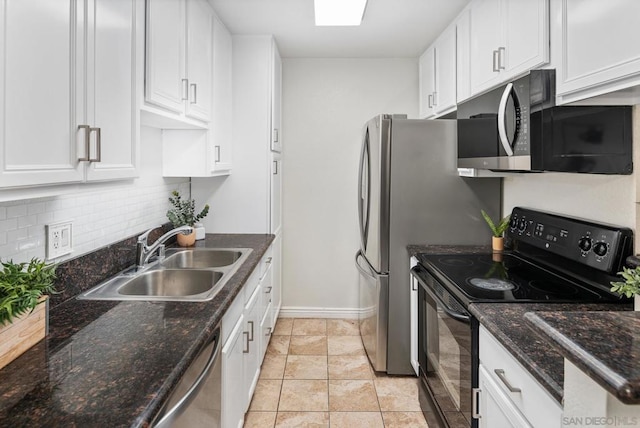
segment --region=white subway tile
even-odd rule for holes
[[[11,206],[7,207],[7,218],[16,218],[27,215],[27,206],[23,204],[19,205]]]
[[[13,230],[16,230],[18,227],[18,222],[16,218],[10,218],[12,219],[8,219],[0,221],[0,232],[5,232]]]

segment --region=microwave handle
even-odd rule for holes
[[[500,101],[498,111],[498,129],[499,139],[504,149],[508,156],[513,156],[514,154],[513,150],[507,137],[505,121],[506,117],[506,106],[513,87],[513,83],[509,83],[505,88]]]

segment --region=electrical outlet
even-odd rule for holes
[[[51,224],[45,225],[47,242],[46,250],[46,256],[47,260],[51,260],[72,253],[72,221],[64,221]]]

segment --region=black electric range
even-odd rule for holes
[[[469,304],[475,302],[500,302],[589,303],[622,302],[626,300],[610,292],[610,281],[620,280],[616,275],[633,249],[633,234],[630,229],[516,207],[512,212],[509,227],[505,235],[506,251],[498,253],[472,254],[416,254],[418,263],[411,271],[414,289],[418,290],[418,363],[422,387],[421,405],[430,425],[448,427],[478,427],[478,422],[478,372],[478,323],[468,311]]]

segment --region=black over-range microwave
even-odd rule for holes
[[[633,169],[632,158],[632,108],[628,106],[555,106],[555,70],[532,70],[528,75],[458,105],[457,114],[458,142],[458,167],[484,169],[499,171],[550,171],[609,174],[631,174]]]

